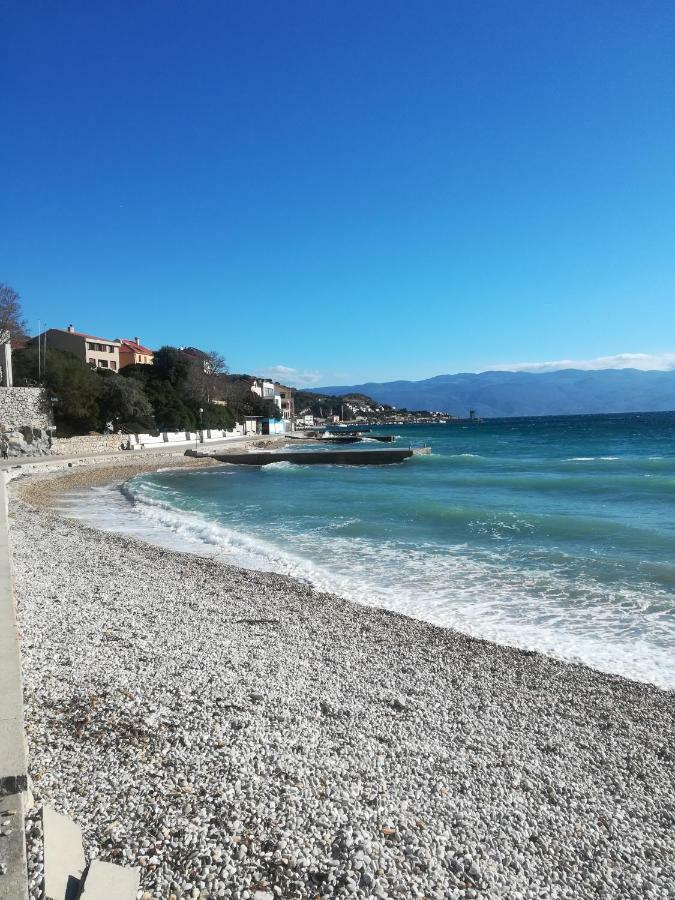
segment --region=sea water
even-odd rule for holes
[[[261,468],[226,465],[214,469],[166,471],[138,476],[120,488],[96,489],[96,513],[80,494],[70,499],[71,512],[105,527],[129,532],[172,546],[214,554],[231,563],[285,573],[308,580],[319,588],[502,643],[536,650],[664,687],[675,688],[675,413],[517,419],[377,429],[398,435],[396,443],[380,447],[430,445],[433,454],[382,467],[311,466],[277,463]]]

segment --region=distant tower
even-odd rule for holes
[[[475,420],[476,416],[476,413],[474,409],[470,409],[469,412],[469,419],[471,420]]]

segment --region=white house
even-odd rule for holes
[[[267,399],[273,401],[281,412],[282,408],[282,399],[281,395],[277,389],[274,382],[266,380],[261,380],[255,379],[251,386],[251,391],[259,396],[263,399]]]

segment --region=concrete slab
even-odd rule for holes
[[[27,758],[23,719],[23,700],[20,658],[15,611],[12,569],[7,516],[7,492],[4,474],[0,472],[0,796],[27,790]]]
[[[85,863],[82,841],[82,834],[80,826],[66,816],[60,815],[52,807],[44,806],[43,813],[45,900],[76,900],[79,894]]]
[[[24,799],[20,793],[0,798],[0,900],[28,900],[28,891],[24,827]]]
[[[86,875],[80,900],[135,900],[139,888],[140,874],[137,868],[128,868],[105,862],[94,860],[90,865]]]

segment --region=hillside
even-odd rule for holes
[[[349,419],[357,415],[362,415],[374,418],[385,415],[391,408],[362,393],[350,391],[340,396],[330,393],[297,389],[294,393],[295,414],[300,415],[307,413],[319,417],[344,414],[344,418]]]
[[[592,371],[570,369],[539,374],[501,371],[441,375],[420,381],[397,381],[346,386],[333,386],[317,389],[317,393],[333,395],[365,394],[382,404],[411,409],[427,409],[463,416],[472,408],[480,417],[501,417],[644,411],[663,411],[675,409],[675,372],[642,371],[633,369],[612,369]]]

